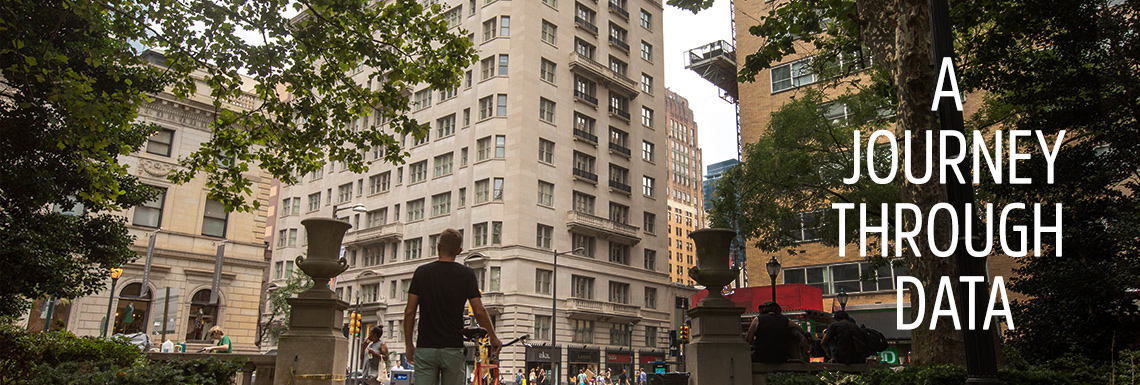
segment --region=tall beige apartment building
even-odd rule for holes
[[[692,239],[687,236],[693,231],[704,227],[702,168],[702,152],[698,145],[698,129],[687,99],[670,90],[665,89],[668,138],[668,175],[667,189],[669,213],[666,217],[668,222],[670,282],[692,286],[698,284],[688,276],[688,270],[695,265],[696,254]]]
[[[199,79],[198,94],[186,99],[179,98],[168,92],[152,95],[153,100],[139,107],[139,120],[159,125],[160,129],[138,152],[120,158],[143,183],[161,190],[152,202],[124,211],[128,233],[136,238],[132,248],[140,257],[126,265],[111,294],[111,281],[107,280],[107,290],[55,306],[52,312],[52,321],[81,336],[99,336],[105,327],[109,334],[145,332],[156,347],[167,339],[188,344],[188,350],[214,343],[206,333],[214,325],[222,327],[231,338],[235,352],[256,352],[255,340],[264,272],[266,268],[264,235],[271,177],[255,166],[245,175],[253,181],[253,199],[262,201],[262,209],[251,212],[226,212],[222,203],[208,199],[204,177],[180,185],[171,184],[166,177],[179,167],[178,159],[191,153],[209,140],[212,134],[208,126],[216,117],[216,110],[208,93],[209,87]],[[29,329],[41,330],[47,306],[37,300],[29,318]],[[223,103],[222,107],[236,111],[256,107],[257,100],[248,96]],[[153,64],[162,65],[161,53],[149,51],[143,55]],[[146,258],[152,233],[155,239],[153,257],[148,265]],[[218,293],[213,294],[216,266],[220,266],[217,285]],[[103,326],[110,307],[111,325]]]
[[[332,163],[293,186],[282,186],[278,194],[270,281],[281,286],[306,244],[302,219],[338,215],[353,224],[344,239],[344,256],[351,267],[339,277],[334,291],[363,315],[363,325],[385,325],[385,339],[394,353],[404,351],[402,317],[413,270],[435,259],[438,236],[446,228],[460,229],[465,235],[461,260],[476,270],[486,305],[503,342],[529,333],[528,343],[507,347],[501,356],[503,369],[554,368],[562,379],[584,367],[628,368],[629,363],[660,361],[666,354],[675,297],[689,297],[695,290],[669,285],[666,184],[669,140],[665,115],[662,4],[654,0],[536,0],[530,1],[440,0],[454,31],[467,30],[481,57],[455,89],[440,90],[418,85],[411,90],[414,118],[432,127],[425,138],[403,137],[403,146],[410,154],[405,165],[386,164],[378,152],[368,152],[368,173],[358,174]],[[378,125],[374,118],[348,123],[364,128]],[[357,75],[363,85],[371,68]]]

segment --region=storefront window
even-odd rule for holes
[[[127,285],[121,290],[119,295],[115,313],[115,321],[112,334],[130,334],[147,331],[147,320],[149,320],[149,311],[153,290],[148,290],[146,296],[140,297],[141,283],[133,283]]]
[[[203,289],[196,292],[191,299],[191,302],[187,325],[187,332],[185,338],[188,341],[196,341],[211,340],[207,333],[209,329],[215,325],[217,306],[210,303],[211,289]]]

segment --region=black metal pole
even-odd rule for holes
[[[972,234],[965,234],[967,221],[975,222],[975,213],[966,211],[966,206],[974,204],[974,192],[971,182],[971,170],[967,167],[963,172],[965,182],[952,177],[948,178],[946,186],[948,201],[955,208],[960,219],[960,238],[952,241],[958,243],[955,256],[960,276],[981,276],[985,278],[985,288],[989,286],[989,280],[986,274],[986,258],[973,257],[968,254],[966,244],[972,239]],[[987,330],[971,330],[967,327],[963,329],[968,378],[966,384],[1002,384],[997,378],[997,370],[995,344],[992,333]],[[954,59],[953,42],[948,4],[946,0],[929,0],[930,16],[933,48],[936,68],[940,68],[944,57]],[[963,115],[951,98],[940,98],[938,110],[941,130],[964,132]],[[958,153],[965,144],[952,140],[942,143],[950,154]],[[987,303],[987,289],[974,290],[973,304]],[[965,298],[969,294],[968,283],[959,282],[958,291],[958,298]],[[980,327],[985,313],[975,311],[975,320],[965,322]],[[959,308],[960,318],[969,317],[969,309],[964,306]]]
[[[111,317],[114,300],[114,292],[118,278],[112,278],[112,283],[110,287],[110,292],[109,301],[108,305],[107,310],[106,322],[102,331],[101,332],[101,337],[106,338],[108,334],[108,330],[112,329],[113,321]]]

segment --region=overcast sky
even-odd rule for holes
[[[698,128],[698,143],[702,150],[703,162],[702,173],[707,172],[708,165],[729,159],[735,159],[737,155],[735,107],[718,96],[718,88],[690,70],[685,69],[685,52],[720,39],[732,43],[732,32],[729,0],[716,0],[714,6],[695,15],[690,12],[666,5],[664,18],[665,64],[665,86],[689,100]]]

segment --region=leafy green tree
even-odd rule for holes
[[[1033,158],[1018,163],[1017,176],[1033,178],[1033,185],[996,184],[993,177],[981,178],[980,199],[1002,205],[1013,203],[1043,203],[1045,225],[1054,223],[1052,205],[1062,203],[1063,250],[1043,246],[1043,257],[1024,257],[1009,288],[1028,297],[1012,304],[1017,329],[1008,333],[1010,342],[1035,364],[1074,353],[1102,362],[1111,362],[1119,350],[1140,346],[1140,311],[1131,292],[1140,284],[1140,197],[1137,184],[1140,167],[1140,47],[1135,31],[1140,31],[1140,1],[1095,1],[1055,3],[1029,0],[1007,1],[986,0],[958,9],[955,15],[964,29],[960,43],[968,67],[966,87],[988,91],[985,109],[971,121],[975,126],[1040,131],[1050,135],[1067,131],[1055,164],[1054,184],[1046,183],[1047,169],[1041,148],[1032,142],[1021,149]],[[1019,211],[1008,226],[1033,226],[1034,219],[1031,211]],[[1055,236],[1046,232],[1042,245],[1054,245]],[[1010,170],[1007,164],[1002,173],[1008,178]],[[1003,12],[983,12],[1000,8]]]
[[[182,167],[171,175],[175,183],[205,177],[210,198],[223,202],[229,210],[253,210],[260,204],[252,198],[251,167],[258,167],[285,183],[296,183],[300,176],[321,168],[328,162],[344,162],[351,171],[365,172],[364,153],[380,147],[387,162],[402,163],[401,135],[423,136],[428,128],[408,117],[407,90],[422,83],[434,89],[456,88],[463,72],[477,57],[463,30],[450,30],[437,4],[429,8],[415,0],[258,0],[165,0],[161,1],[9,0],[0,9],[0,79],[5,89],[0,105],[0,270],[21,272],[0,283],[0,314],[19,314],[33,298],[48,294],[71,298],[96,292],[110,269],[135,258],[122,219],[106,213],[145,203],[155,193],[138,182],[117,158],[138,150],[157,127],[135,124],[138,106],[152,94],[168,89],[181,98],[200,93],[209,95],[217,112],[210,141],[180,160]],[[161,67],[145,63],[131,46],[162,47],[166,59]],[[51,214],[52,206],[69,207],[81,202],[89,214],[75,218]],[[292,10],[296,17],[284,17],[283,10]],[[258,82],[249,85],[243,72]]]
[[[267,302],[270,308],[268,318],[264,319],[260,324],[258,341],[262,343],[275,340],[290,329],[291,306],[286,300],[297,294],[310,288],[314,282],[308,275],[296,273],[287,277],[286,284],[268,293]]]

